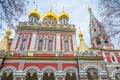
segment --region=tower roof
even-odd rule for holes
[[[78,53],[82,52],[86,52],[90,50],[89,49],[85,42],[84,41],[82,32],[79,30],[79,34],[80,42],[78,49]]]
[[[0,50],[5,50],[3,51],[9,52],[8,44],[8,40],[10,33],[11,35],[11,30],[9,28],[6,32],[6,36],[5,34],[4,40],[3,38],[0,42]]]

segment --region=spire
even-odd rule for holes
[[[9,52],[8,42],[9,36],[11,33],[11,29],[7,29],[6,34],[4,38],[4,40],[3,38],[0,42],[0,50],[4,50],[5,52]]]
[[[104,27],[96,18],[92,12],[92,10],[88,5],[88,10],[90,17],[90,25],[89,26],[90,30],[89,28],[91,42],[93,48],[108,48],[106,49],[111,48],[109,49],[113,48],[113,46],[109,37],[107,34],[107,33],[104,28]]]
[[[79,27],[79,32],[80,44],[78,48],[78,53],[82,52],[86,52],[90,50],[89,49],[85,42],[84,41],[82,32],[81,32]]]

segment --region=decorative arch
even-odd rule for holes
[[[39,68],[35,66],[29,66],[31,67],[27,67],[24,71],[24,73],[26,73],[30,70],[33,69],[31,70],[35,70],[35,72],[40,73],[41,72]]]
[[[77,68],[76,68],[72,66],[68,66],[70,67],[66,67],[64,70],[64,73],[67,73],[67,71],[72,70],[73,70],[73,73],[74,71],[77,75],[78,73]]]
[[[14,74],[16,71],[17,71],[15,67],[11,66],[7,66],[7,67],[2,68],[1,73],[2,73],[7,70],[12,70]]]
[[[41,71],[43,73],[47,70],[49,69],[52,70],[55,74],[57,71],[54,67],[50,66],[46,66],[48,67],[44,67]]]
[[[86,66],[85,66],[84,70],[86,73],[88,69],[93,68],[97,70],[99,74],[100,73],[102,72],[102,71],[100,67],[95,65],[88,65]]]
[[[120,73],[120,70],[116,70],[112,72],[112,76],[115,77],[116,74]]]

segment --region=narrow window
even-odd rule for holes
[[[114,56],[111,56],[113,62],[115,62],[115,60]]]
[[[64,43],[65,45],[65,51],[69,51],[69,44],[67,39]]]
[[[38,50],[42,50],[43,46],[43,40],[39,40]]]
[[[49,40],[48,45],[48,50],[52,50],[53,48],[53,40]]]
[[[27,39],[23,39],[22,41],[21,48],[19,49],[24,50],[25,48],[27,43]]]

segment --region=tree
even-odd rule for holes
[[[31,75],[29,71],[26,76],[25,80],[31,80]]]
[[[72,74],[71,80],[76,80],[76,75],[77,74],[73,73]]]
[[[7,80],[7,73],[3,73],[2,78],[1,76],[1,80]]]
[[[66,73],[66,75],[65,80],[71,80],[71,78],[70,73]]]
[[[48,74],[46,71],[43,76],[43,80],[48,80],[49,79]]]
[[[28,2],[27,0],[0,0],[0,28],[3,28],[2,24],[3,25],[2,23],[4,22],[6,24],[8,25],[6,26],[11,25],[12,22],[16,22],[20,20],[19,19],[22,15],[26,13],[26,7],[25,7]],[[14,29],[16,28],[14,27],[13,27]]]
[[[32,80],[38,80],[37,73],[33,73],[32,78]]]
[[[7,80],[13,80],[13,73],[10,73],[7,78]]]
[[[50,73],[49,80],[55,80],[55,78],[54,73]]]
[[[120,25],[120,0],[99,0],[98,3],[98,13],[99,11],[101,18],[102,16],[102,20],[108,33],[109,33],[110,37],[117,38],[120,38],[120,27],[119,29]],[[119,40],[120,40],[120,39],[117,39]]]
[[[87,76],[88,80],[93,80],[93,79],[90,72],[87,72]]]

